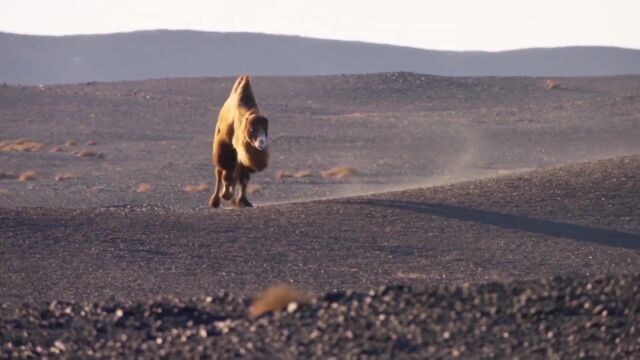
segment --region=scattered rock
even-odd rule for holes
[[[248,318],[246,312],[247,301],[222,292],[215,296],[189,299],[170,297],[144,301],[118,301],[113,299],[96,303],[72,303],[57,301],[46,303],[0,303],[0,358],[57,357],[83,358],[96,356],[121,358],[142,357],[193,358],[197,357],[224,358],[238,356],[250,358],[447,358],[455,357],[510,358],[636,358],[640,350],[637,332],[640,275],[619,275],[608,277],[574,277],[456,286],[431,286],[420,288],[401,286],[383,286],[365,293],[349,291],[335,292],[312,298],[286,285],[271,287],[252,303]]]

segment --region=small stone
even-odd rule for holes
[[[296,302],[290,302],[287,306],[287,312],[290,313],[294,313],[298,308],[298,303]]]
[[[66,351],[66,347],[62,341],[58,340],[57,339],[54,343],[54,347],[61,351]]]

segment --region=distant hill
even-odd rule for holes
[[[497,76],[591,76],[625,74],[640,74],[640,50],[609,47],[580,47],[542,48],[497,52],[464,52],[440,51],[348,41],[327,40],[290,36],[249,33],[229,33],[157,30],[101,35],[80,35],[56,37],[23,35],[0,33],[0,82],[27,84],[71,83],[93,81],[109,81],[175,77],[228,76],[246,72],[256,75],[313,75],[399,71],[407,71],[440,75]]]

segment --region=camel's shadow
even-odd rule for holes
[[[392,208],[454,219],[491,225],[509,229],[550,236],[609,246],[618,247],[635,250],[640,250],[640,235],[616,230],[612,230],[548,220],[538,219],[520,215],[507,214],[495,211],[477,209],[448,204],[423,202],[391,200],[367,199],[363,200],[349,200],[348,203]]]

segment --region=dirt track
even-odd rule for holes
[[[91,210],[38,209],[3,209],[0,214],[3,237],[0,271],[3,275],[3,299],[8,300],[99,300],[112,295],[132,299],[167,294],[182,296],[204,295],[224,288],[236,294],[250,294],[272,282],[283,281],[318,291],[349,288],[364,290],[390,283],[438,284],[542,277],[555,275],[624,273],[640,271],[640,157],[635,156],[438,187],[371,196],[295,204],[260,207],[241,211],[227,210],[218,211],[108,208]]]

